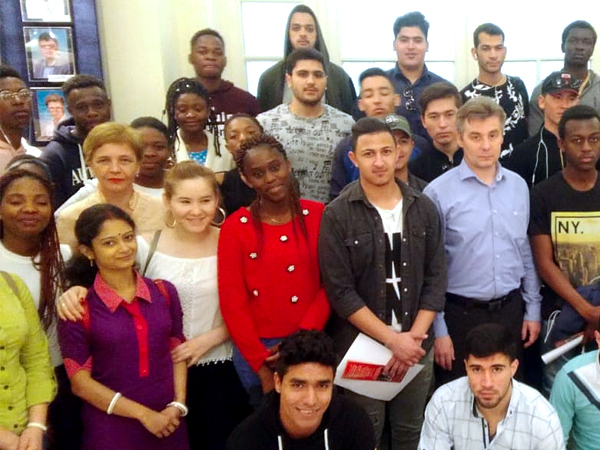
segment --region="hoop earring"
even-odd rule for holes
[[[173,215],[171,210],[167,210],[165,220],[165,225],[170,228],[174,228],[177,222]],[[172,219],[172,223],[169,223],[169,214]]]
[[[213,221],[210,223],[214,226],[218,227],[222,226],[226,219],[226,214],[225,210],[221,207],[217,207],[218,211],[221,213],[222,219],[221,221],[217,223],[213,218]]]

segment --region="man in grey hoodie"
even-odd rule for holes
[[[267,111],[283,103],[289,103],[292,97],[292,93],[285,83],[285,60],[292,51],[299,48],[313,48],[323,55],[327,66],[325,70],[328,76],[327,89],[324,99],[325,103],[350,115],[357,99],[353,82],[344,69],[330,61],[327,49],[319,23],[313,11],[307,6],[302,4],[295,7],[290,13],[285,31],[284,58],[268,69],[260,76],[257,97],[261,111]]]

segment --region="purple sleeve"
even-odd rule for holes
[[[172,324],[170,338],[170,348],[173,349],[186,340],[183,331],[183,314],[178,294],[176,289],[172,283],[164,280],[160,280],[164,285],[169,296],[167,303],[168,305]]]
[[[70,379],[76,373],[81,370],[92,371],[92,357],[89,342],[89,312],[87,308],[87,303],[86,306],[83,319],[77,322],[65,321],[59,321],[58,326],[58,335],[60,348],[67,373]]]

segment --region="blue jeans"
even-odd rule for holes
[[[264,395],[262,391],[262,386],[259,378],[242,355],[236,345],[234,346],[233,353],[233,364],[240,380],[249,397],[249,404],[256,410],[262,402]],[[282,338],[270,338],[266,339],[261,339],[261,341],[266,348],[269,348],[278,344],[284,339]]]

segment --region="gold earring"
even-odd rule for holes
[[[224,209],[222,207],[218,207],[217,209],[221,214],[222,219],[221,221],[217,223],[213,217],[212,225],[218,227],[222,226],[225,221],[226,217],[226,213]]]
[[[173,215],[171,210],[167,210],[165,220],[165,225],[170,228],[174,228],[177,222]],[[172,219],[172,223],[169,223],[169,214]]]

